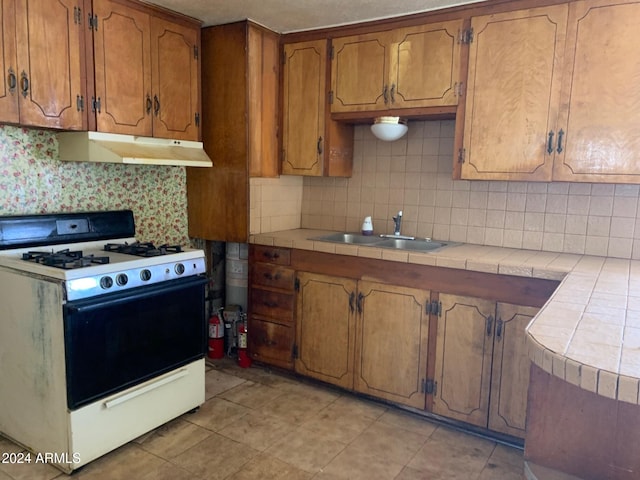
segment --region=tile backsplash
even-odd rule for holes
[[[184,167],[146,166],[110,164],[105,163],[63,162],[58,160],[58,145],[55,132],[0,125],[0,215],[10,215],[97,210],[130,209],[134,212],[138,239],[158,243],[189,244],[186,211],[186,176]]]
[[[640,259],[640,240],[639,185],[572,183],[554,183],[452,180],[454,120],[442,121],[410,121],[408,134],[397,142],[387,143],[375,139],[367,126],[356,126],[354,152],[354,169],[352,178],[304,178],[301,223],[302,228],[359,231],[365,216],[372,216],[375,234],[393,232],[392,216],[403,210],[402,233],[406,235],[469,243],[558,252]]]

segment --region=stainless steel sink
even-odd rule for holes
[[[351,244],[373,246],[383,248],[424,252],[433,251],[444,247],[451,244],[427,239],[394,238],[375,236],[367,236],[354,233],[334,233],[332,234],[311,238],[310,240],[321,241],[344,244]]]
[[[377,236],[369,236],[361,235],[353,233],[336,233],[313,238],[310,240],[316,240],[336,243],[349,244],[370,245],[375,244],[381,241],[381,238]]]
[[[409,239],[386,239],[376,244],[377,247],[384,248],[390,248],[403,250],[420,251],[432,251],[447,246],[447,243],[435,241],[418,239],[411,240]]]

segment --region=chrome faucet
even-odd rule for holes
[[[402,234],[400,233],[401,227],[402,215],[402,211],[399,211],[397,215],[397,216],[392,217],[395,226],[394,230],[394,234],[395,236],[399,236]]]

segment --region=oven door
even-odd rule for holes
[[[194,276],[130,290],[67,303],[64,308],[64,328],[68,407],[72,410],[115,392],[122,390],[203,357],[206,351],[207,339],[204,292],[207,279],[202,276]]]

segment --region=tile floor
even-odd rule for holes
[[[394,408],[357,398],[349,394],[300,381],[257,367],[241,369],[228,359],[207,366],[206,379],[206,402],[196,413],[186,414],[85,466],[70,477],[47,464],[18,465],[0,464],[0,480],[62,480],[68,478],[79,480],[216,480],[220,479],[239,480],[298,480],[385,479],[412,480],[416,479],[507,480],[523,479],[523,456],[520,450],[456,431]],[[0,436],[0,452],[22,451],[19,447]]]

